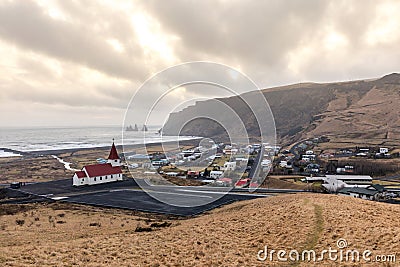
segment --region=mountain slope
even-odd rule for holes
[[[397,105],[400,101],[400,74],[394,73],[375,80],[366,80],[336,83],[327,83],[323,84],[311,83],[298,84],[268,89],[264,89],[263,93],[271,108],[275,121],[278,141],[282,143],[289,143],[302,138],[325,135],[335,138],[363,138],[367,140],[400,140],[400,120]],[[171,114],[169,119],[163,129],[164,134],[169,134],[175,129],[182,129],[180,135],[198,135],[208,137],[226,138],[223,128],[211,120],[203,119],[196,119],[186,123],[189,119],[194,117],[203,110],[213,108],[214,103],[210,101],[202,101],[179,112]],[[219,99],[233,108],[245,124],[248,133],[253,137],[257,137],[259,133],[256,121],[249,108],[240,101],[240,97],[234,97]]]

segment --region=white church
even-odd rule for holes
[[[97,164],[84,166],[81,171],[76,171],[72,179],[73,181],[73,186],[93,185],[111,182],[120,181],[123,179],[121,167],[121,160],[116,149],[114,142],[113,143],[108,158],[108,162],[104,164]]]

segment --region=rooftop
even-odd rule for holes
[[[114,167],[109,163],[105,164],[100,164],[88,165],[83,168],[83,170],[87,170],[86,171],[89,176],[89,177],[93,177],[109,175],[118,174],[122,173],[122,171],[120,167],[118,166]]]
[[[108,159],[113,160],[115,160],[120,159],[120,158],[116,149],[114,142],[113,142]]]

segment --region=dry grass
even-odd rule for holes
[[[258,251],[266,245],[272,249],[315,249],[319,251],[336,246],[337,238],[346,238],[351,249],[369,249],[376,253],[400,253],[400,231],[399,206],[330,195],[299,194],[297,195],[285,195],[263,199],[235,203],[215,210],[202,216],[186,220],[174,221],[171,227],[152,227],[160,230],[135,232],[139,224],[141,228],[151,227],[151,223],[142,217],[119,212],[78,209],[73,210],[64,208],[55,210],[49,207],[40,207],[12,215],[4,215],[0,217],[0,226],[4,228],[0,236],[0,261],[3,265],[16,266],[34,265],[43,266],[77,265],[96,266],[266,266],[268,262],[258,262],[256,256]],[[16,224],[17,219],[26,220],[22,226]],[[309,266],[309,263],[303,263],[299,266]],[[92,222],[100,225],[90,226]]]
[[[296,189],[300,190],[311,189],[310,185],[304,184],[306,183],[298,182],[286,181],[282,179],[277,176],[268,176],[264,181],[261,186],[262,188],[266,188],[285,189]]]
[[[16,181],[27,182],[42,182],[61,179],[72,178],[74,171],[65,170],[64,165],[49,155],[43,156],[28,156],[20,157],[0,158],[0,183],[8,183]],[[54,154],[68,162],[72,163],[70,167],[77,169],[81,169],[83,166],[97,163],[96,159],[101,158],[107,158],[110,147],[103,147],[105,148],[82,149],[76,151],[72,150],[69,152],[64,151],[59,153]],[[163,148],[160,144],[149,144],[146,148],[142,147],[128,148],[128,150],[138,153],[151,153],[167,151],[174,149],[173,145],[166,143]],[[181,143],[181,149],[188,149],[193,147],[196,141],[192,141],[188,140]],[[124,175],[131,177],[131,173],[126,169],[123,169]],[[142,176],[142,172],[140,172],[133,170],[133,173],[137,172],[138,176]],[[122,149],[119,147],[119,152],[122,153]]]
[[[398,92],[398,85],[390,85],[386,84],[373,87],[365,94],[361,96],[358,92],[354,92],[353,96],[350,92],[344,92],[336,91],[334,100],[330,102],[326,111],[322,113],[322,119],[315,122],[315,128],[303,135],[309,137],[325,135],[331,137],[331,142],[326,145],[325,149],[334,148],[336,144],[342,147],[347,143],[353,146],[360,145],[372,145],[397,146],[400,138],[400,132],[398,126],[400,122],[397,104],[400,99]]]
[[[29,182],[35,181],[36,182],[41,182],[58,179],[64,179],[72,176],[73,172],[64,169],[64,165],[58,162],[57,160],[50,156],[44,156],[40,157],[19,157],[5,158],[0,160],[0,183],[9,183],[14,181]]]

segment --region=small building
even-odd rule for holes
[[[234,155],[238,153],[238,149],[234,148],[227,148],[223,150],[223,153],[226,155]]]
[[[334,179],[345,182],[346,184],[361,187],[366,187],[372,184],[372,177],[367,175],[325,175],[327,178]]]
[[[194,150],[185,150],[181,152],[181,155],[185,156],[183,157],[188,157],[194,154]]]
[[[235,183],[235,187],[240,188],[248,187],[250,185],[251,179],[247,178],[240,180]]]
[[[175,172],[167,172],[164,174],[170,177],[177,177],[179,173]]]
[[[380,154],[385,154],[389,152],[389,149],[384,147],[380,147]]]
[[[261,163],[261,166],[264,167],[271,167],[272,165],[272,164],[271,160],[267,159],[263,159]],[[284,166],[287,166],[287,162],[286,165]]]
[[[247,158],[243,158],[237,157],[239,158],[235,158],[236,164],[238,166],[246,166],[248,161],[248,160]]]
[[[210,174],[210,178],[217,179],[222,177],[224,173],[223,171],[211,171]]]
[[[312,154],[311,155],[309,154],[305,154],[307,155],[302,155],[302,160],[304,160],[306,162],[314,161],[316,159],[316,155]]]
[[[161,160],[153,160],[152,162],[151,160],[151,165],[152,163],[153,167],[159,168],[157,167],[161,167],[165,165],[163,161]]]
[[[188,179],[192,179],[199,178],[200,176],[200,175],[199,171],[188,171],[187,173],[187,177]]]
[[[84,166],[81,171],[76,171],[72,179],[73,186],[93,185],[111,182],[119,181],[123,179],[122,175],[121,164],[121,160],[116,149],[114,142],[113,143],[108,158],[107,163],[101,164],[96,164]]]
[[[322,182],[322,186],[329,192],[337,192],[343,188],[352,187],[366,188],[372,185],[372,177],[363,175],[326,175],[322,177],[307,177],[301,180],[304,182],[310,183],[317,182]]]
[[[232,186],[232,179],[230,178],[219,178],[215,183],[220,186],[224,186],[229,187],[227,186]]]
[[[236,167],[236,162],[225,162],[224,165],[223,169],[226,171],[234,171]]]
[[[381,200],[386,198],[386,189],[381,185],[377,184],[374,184],[367,187],[345,187],[338,191],[338,195],[342,195],[369,200]]]
[[[309,164],[308,164],[306,168],[307,170],[308,171],[312,173],[319,173],[320,171],[320,166],[319,164],[315,164],[311,163]]]
[[[280,161],[279,165],[282,169],[283,168],[287,167],[288,163],[287,161],[282,161],[284,160]]]

